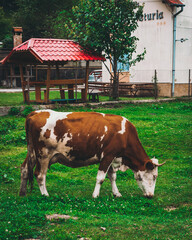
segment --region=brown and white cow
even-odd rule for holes
[[[93,194],[94,199],[99,196],[100,188],[107,173],[111,182],[113,195],[119,198],[121,195],[116,185],[116,171],[120,170],[124,171],[129,168],[133,171],[139,186],[146,197],[153,197],[154,193],[156,180],[158,173],[158,167],[164,164],[158,164],[158,159],[150,159],[147,155],[139,140],[136,129],[126,118],[115,115],[90,112],[57,112],[50,110],[35,111],[29,114],[26,120],[26,131],[28,152],[25,160],[21,167],[21,180],[20,195],[26,195],[27,181],[32,182],[33,178],[33,169],[36,165],[35,174],[42,195],[48,195],[46,184],[46,174],[49,167],[53,164],[57,162],[73,168],[81,167],[99,163],[99,168],[96,180],[96,185]]]

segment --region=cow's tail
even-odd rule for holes
[[[26,132],[27,147],[28,151],[27,165],[28,169],[28,179],[31,190],[33,189],[33,169],[36,163],[36,156],[33,142],[32,135],[32,131],[30,121],[31,123],[31,119],[28,117],[26,120],[25,126]]]

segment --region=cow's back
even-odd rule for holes
[[[66,156],[74,158],[87,159],[92,157],[96,155],[100,158],[102,153],[108,148],[108,151],[112,151],[120,146],[117,140],[115,140],[115,136],[122,131],[122,123],[123,119],[121,116],[91,112],[75,112],[73,113],[57,112],[50,110],[45,110],[41,111],[36,111],[29,114],[26,120],[26,130],[31,137],[36,151],[41,151],[43,147],[47,148],[52,149],[56,152],[62,153]]]

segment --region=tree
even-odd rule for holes
[[[0,35],[0,42],[3,42],[3,47],[6,48],[10,48],[13,46],[7,43],[11,42],[10,41],[10,37],[11,39],[12,41],[12,35],[11,33],[11,37],[9,33],[10,33],[12,28],[11,27],[11,23],[10,19],[6,18],[5,15],[5,14],[2,7],[0,7],[0,30],[1,28]]]
[[[132,58],[136,51],[136,42],[139,40],[133,34],[138,26],[138,21],[141,17],[143,12],[143,6],[141,6],[136,2],[132,0],[81,0],[78,6],[73,8],[73,19],[68,19],[68,23],[65,22],[64,28],[68,29],[70,37],[76,39],[81,45],[99,53],[103,53],[107,59],[109,59],[112,65],[113,73],[110,73],[113,85],[112,90],[112,99],[119,99],[119,93],[118,89],[119,83],[119,72],[117,69],[117,63],[119,62],[123,63],[128,62],[130,66],[143,59],[146,51]]]
[[[14,24],[23,28],[23,39],[24,41],[30,39],[28,38],[37,37],[54,38],[57,34],[54,29],[55,21],[59,13],[60,12],[65,9],[70,10],[74,4],[78,0],[40,0],[42,1],[36,0],[15,0],[17,8],[14,14],[13,13],[14,19]]]
[[[58,29],[58,23],[56,31],[55,30],[56,20],[58,16],[61,11],[66,10],[69,16],[72,11],[72,7],[80,0],[32,0],[34,1],[28,0],[1,0],[0,3],[0,41],[2,41],[5,48],[13,48],[12,26],[21,26],[23,29],[23,42],[33,37],[41,37],[50,38],[48,37],[56,38],[67,37],[62,33],[62,37]]]

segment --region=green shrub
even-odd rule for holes
[[[9,111],[8,110],[8,114],[13,116],[14,115],[19,115],[20,113],[20,109],[21,111],[20,107],[11,107]]]
[[[26,107],[25,107],[23,111],[21,113],[22,116],[25,117],[30,113],[35,110],[33,108],[32,106],[28,106]]]

